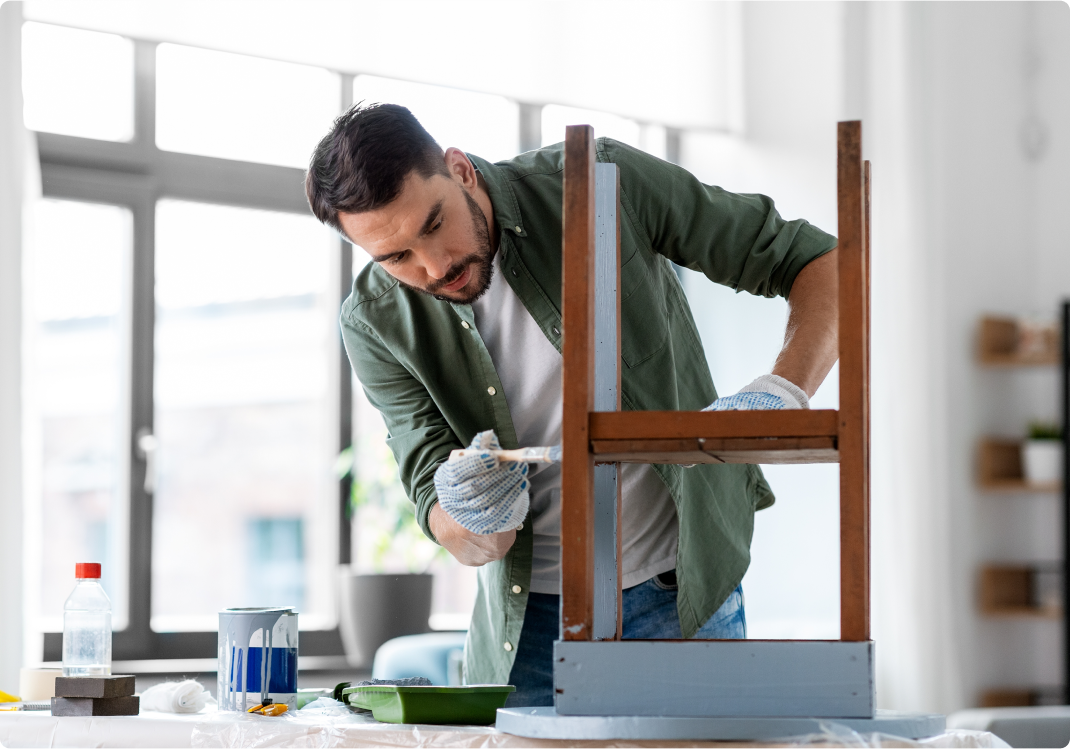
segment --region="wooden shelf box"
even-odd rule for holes
[[[978,344],[978,356],[981,363],[993,366],[1021,366],[1054,365],[1059,363],[1059,332],[1057,326],[1038,326],[1015,318],[987,316],[981,319]]]
[[[995,688],[985,690],[981,693],[978,706],[984,708],[1046,706],[1065,704],[1063,687],[1053,686],[1041,687]]]
[[[1017,616],[1047,618],[1061,618],[1063,608],[1059,591],[1061,583],[1059,572],[1054,566],[1040,565],[1002,565],[990,564],[981,569],[979,594],[981,611],[988,616]]]
[[[988,491],[1017,492],[1057,492],[1060,488],[1059,482],[1043,483],[1028,482],[1024,476],[1021,457],[1022,441],[992,437],[986,437],[981,440],[978,451],[977,474],[981,488]]]

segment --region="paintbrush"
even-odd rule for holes
[[[555,446],[535,447],[507,450],[456,449],[450,452],[450,459],[489,452],[502,462],[549,463],[556,463],[561,461],[562,449],[560,445]]]

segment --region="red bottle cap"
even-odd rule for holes
[[[101,576],[101,565],[98,563],[76,563],[76,578],[81,579],[99,579]]]

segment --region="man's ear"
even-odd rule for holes
[[[474,166],[463,151],[453,146],[445,150],[445,164],[452,178],[470,192],[477,188],[478,182],[477,172]]]

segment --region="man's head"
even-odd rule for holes
[[[492,242],[492,213],[489,198],[479,186],[478,174],[464,153],[453,147],[443,151],[406,107],[387,104],[357,105],[341,116],[315,149],[306,179],[306,193],[314,215],[365,250],[385,270],[409,288],[460,303],[471,303],[489,287],[494,249]]]

